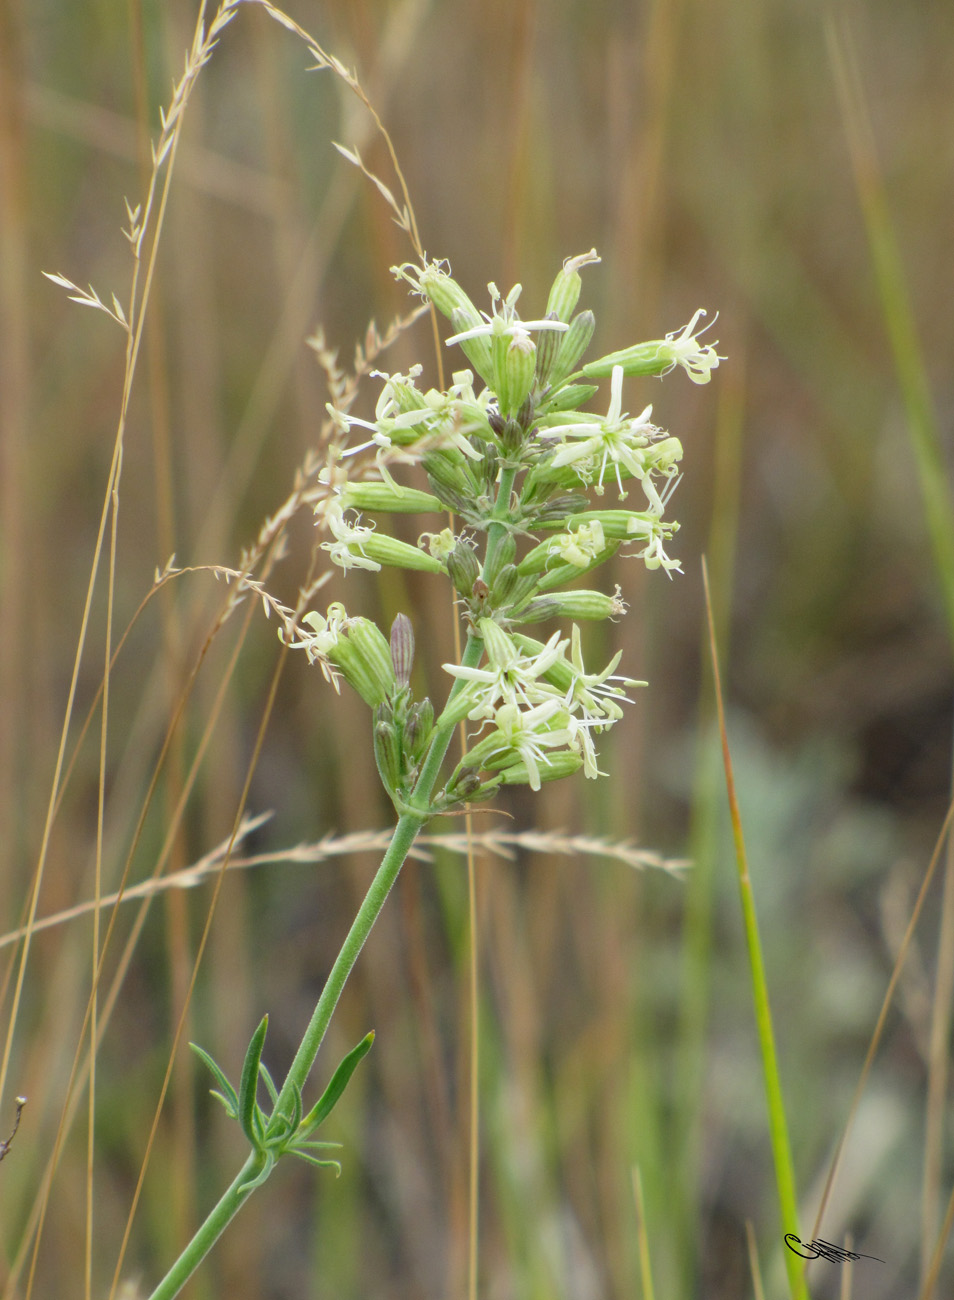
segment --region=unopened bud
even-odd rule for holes
[[[512,562],[502,566],[498,572],[491,586],[491,598],[493,606],[497,608],[507,603],[510,599],[519,577],[518,570]]]
[[[380,564],[412,570],[436,573],[445,573],[444,567],[438,559],[418,547],[380,533],[374,532],[361,541],[361,553]]]
[[[517,548],[516,539],[512,533],[507,533],[499,541],[490,558],[486,562],[483,577],[492,591],[498,575],[504,566],[513,564],[516,556]]]
[[[544,389],[548,383],[550,370],[559,350],[561,339],[560,332],[550,329],[541,331],[537,344],[535,379],[538,390]],[[547,319],[557,320],[556,312],[548,312]]]
[[[408,686],[413,663],[415,644],[413,629],[410,621],[406,615],[399,613],[393,621],[390,634],[390,652],[396,683],[399,689]]]
[[[458,513],[472,506],[478,494],[477,485],[463,456],[456,460],[444,452],[430,452],[424,454],[421,461],[432,490],[442,503]]]
[[[583,493],[568,493],[555,496],[549,500],[536,512],[534,522],[538,528],[548,528],[559,527],[571,516],[576,514],[585,509],[588,503],[588,499]]]
[[[542,409],[547,413],[559,413],[577,409],[595,395],[598,390],[598,385],[582,384],[569,384],[561,388],[551,397],[547,398]]]
[[[554,388],[576,368],[591,340],[595,329],[595,317],[592,311],[587,310],[576,315],[562,337],[561,347],[551,370],[550,379],[551,384]]]
[[[618,617],[625,613],[627,607],[618,590],[612,597],[604,592],[583,589],[549,593],[531,602],[521,616],[521,621],[530,622],[549,617],[561,617],[585,620],[599,620]]]
[[[385,482],[348,482],[341,491],[341,500],[343,509],[353,508],[361,510],[395,513],[425,513],[441,510],[441,503],[437,497],[421,490]]]
[[[533,382],[536,365],[536,346],[528,333],[518,326],[494,336],[491,346],[494,376],[494,387],[497,394],[500,413],[505,418],[517,415],[529,395]]]
[[[401,782],[401,742],[387,706],[379,706],[375,710],[375,718],[373,732],[374,755],[381,779],[387,790],[392,793],[399,789]]]
[[[445,562],[449,574],[457,591],[466,598],[470,597],[475,582],[479,575],[480,568],[478,559],[472,546],[459,539],[454,549],[448,556]]]
[[[558,616],[560,612],[559,606],[554,596],[540,596],[528,602],[521,611],[519,617],[519,623],[539,622]]]
[[[567,260],[555,279],[551,289],[547,305],[547,316],[553,313],[558,321],[569,322],[579,299],[582,284],[579,272],[580,267],[601,261],[594,248],[587,253]]]
[[[409,709],[405,726],[405,742],[411,758],[416,761],[421,758],[430,739],[434,721],[434,710],[430,699],[426,698],[412,704]]]
[[[539,782],[548,782],[576,774],[583,765],[584,759],[575,751],[555,751],[544,756],[536,765]],[[539,787],[524,762],[520,761],[503,768],[500,773],[503,784],[528,784],[535,789]]]
[[[365,618],[358,617],[350,620],[346,634],[340,636],[328,657],[349,683],[370,706],[384,703],[394,689],[395,679],[389,644],[376,624]]]
[[[493,604],[495,609],[505,614],[509,623],[522,621],[524,607],[537,590],[538,580],[535,575],[521,575],[514,569],[515,580],[506,584],[505,595],[499,595],[495,588]],[[502,571],[502,576],[510,573],[512,565]]]

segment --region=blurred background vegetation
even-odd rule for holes
[[[428,254],[444,257],[480,307],[487,282],[524,284],[524,315],[536,315],[562,259],[596,245],[604,261],[584,272],[584,301],[598,316],[593,355],[682,327],[699,305],[715,312],[723,363],[710,387],[634,380],[625,399],[684,440],[686,471],[673,502],[684,577],[616,566],[630,615],[589,635],[596,657],[624,648],[624,670],[651,683],[602,751],[605,782],[567,782],[480,816],[477,827],[577,832],[628,840],[696,864],[683,882],[600,858],[524,853],[478,860],[482,1128],[480,1277],[487,1300],[639,1296],[633,1166],[641,1167],[657,1296],[723,1299],[752,1295],[744,1223],[752,1220],[769,1295],[784,1295],[779,1227],[745,954],[704,655],[700,554],[709,555],[738,783],[767,961],[806,1237],[899,946],[949,800],[952,717],[950,590],[944,587],[944,521],[932,542],[911,433],[936,434],[947,464],[954,404],[951,213],[954,209],[954,44],[946,4],[565,0],[289,0],[289,12],[356,72],[396,143]],[[382,328],[409,305],[387,268],[411,255],[378,195],[331,147],[341,140],[391,184],[388,158],[360,103],[328,72],[307,72],[303,46],[250,4],[226,31],[188,109],[132,406],[119,502],[114,644],[165,562],[237,564],[317,439],[328,393],[305,338],[320,325],[345,365],[372,316]],[[122,198],[139,201],[158,122],[196,21],[192,0],[0,0],[0,929],[15,931],[30,899],[119,409],[124,363],[122,332],[40,277],[48,269],[126,301],[130,272]],[[379,1037],[333,1121],[344,1148],[342,1177],[282,1167],[189,1287],[193,1300],[463,1296],[467,1253],[467,886],[462,858],[440,854],[408,865],[337,1013],[328,1063],[373,1026]],[[929,1133],[938,1182],[923,1200],[930,1043],[949,1037],[934,985],[952,944],[940,876],[932,887],[821,1233],[885,1260],[856,1264],[855,1295],[912,1296],[954,1172],[950,1134]],[[219,899],[186,1030],[235,1075],[253,1025],[270,1012],[269,1063],[280,1076],[375,862],[367,855],[230,873]],[[144,920],[98,1055],[93,1294],[106,1296],[212,891],[208,886],[156,898]],[[88,917],[48,929],[32,941],[0,1120],[5,1137],[17,1092],[31,1098],[0,1174],[0,1276],[5,1296],[26,1296],[32,1213],[54,1141],[89,992],[92,927]],[[288,662],[251,784],[249,810],[274,813],[252,840],[256,852],[389,824],[360,702],[333,694],[305,662]],[[273,624],[238,613],[207,653],[134,852],[132,880],[151,874],[233,652],[241,652],[166,867],[191,863],[229,835],[279,649]],[[102,888],[116,888],[170,718],[222,601],[223,587],[203,574],[181,578],[144,609],[112,672]],[[240,1162],[240,1143],[181,1047],[122,1273],[150,1288]],[[39,916],[91,897],[97,832],[98,738],[106,604],[99,581],[68,754],[93,708],[53,829]],[[40,1240],[33,1296],[78,1296],[83,1282],[86,1098],[61,1151]],[[323,593],[387,620],[403,607],[417,626],[421,689],[453,653],[449,594],[422,574],[380,584],[354,572]],[[872,132],[846,123],[831,55],[831,31],[858,66]],[[314,530],[303,515],[270,586],[289,602],[306,575]],[[389,372],[421,360],[434,383],[433,343],[425,320],[380,359]],[[112,980],[137,913],[131,903],[120,914],[103,975]],[[815,1298],[837,1295],[838,1269],[819,1262],[808,1275]],[[2,951],[6,1018],[12,1005],[17,949]],[[949,1255],[938,1294],[954,1285]]]

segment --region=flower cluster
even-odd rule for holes
[[[574,623],[571,638],[562,638],[556,631],[545,645],[525,636],[511,637],[490,619],[482,619],[479,628],[486,650],[486,664],[476,669],[445,663],[445,671],[465,685],[449,709],[450,717],[481,722],[480,731],[490,728],[466,754],[450,782],[452,791],[460,781],[473,781],[473,774],[482,767],[499,774],[498,783],[527,783],[537,791],[542,782],[582,769],[589,778],[599,776],[592,733],[599,733],[623,716],[620,704],[627,688],[644,684],[612,673],[622,656],[620,651],[601,674],[589,675],[583,669],[579,627]],[[564,652],[572,640],[572,652],[569,660]]]
[[[683,453],[680,442],[653,423],[651,405],[634,417],[623,411],[623,379],[631,375],[665,375],[678,366],[696,383],[707,383],[720,360],[715,343],[700,342],[698,311],[682,331],[583,363],[596,326],[592,311],[577,311],[583,267],[600,260],[593,251],[565,262],[540,317],[523,321],[518,314],[519,284],[504,297],[490,284],[491,312],[480,312],[443,264],[396,266],[394,273],[448,318],[454,331],[447,344],[460,347],[471,368],[456,371],[446,391],[419,388],[422,367],[391,375],[374,372],[383,382],[372,422],[329,408],[344,437],[359,433],[332,469],[328,494],[315,509],[331,538],[322,545],[342,569],[395,566],[448,575],[457,593],[470,631],[464,663],[445,666],[455,681],[446,707],[436,722],[429,699],[415,703],[397,653],[406,667],[410,624],[396,622],[390,641],[333,605],[326,616],[307,614],[297,645],[347,679],[375,709],[375,750],[383,781],[399,809],[424,796],[434,811],[490,795],[500,784],[525,782],[532,787],[582,768],[589,778],[598,775],[593,737],[618,720],[625,689],[638,683],[612,676],[618,657],[599,675],[584,671],[577,626],[540,644],[517,629],[551,618],[606,619],[625,612],[618,587],[613,595],[576,584],[624,547],[651,569],[679,570],[665,549],[679,525],[665,517]],[[451,511],[457,527],[423,534],[414,547],[365,522],[364,515]],[[436,744],[442,761],[452,727],[463,719],[478,724],[463,759],[438,795],[428,757]],[[373,475],[349,480],[345,461],[374,449]],[[610,378],[606,415],[582,410],[597,393],[596,379]],[[391,471],[418,465],[430,490],[403,484]],[[631,508],[628,495],[634,482],[642,494],[643,509]],[[607,490],[615,491],[619,505],[602,509]]]

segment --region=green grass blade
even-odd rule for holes
[[[905,274],[883,187],[861,81],[848,35],[830,23],[827,29],[830,54],[885,327],[888,333],[924,505],[925,517],[951,640],[954,646],[954,506],[947,477],[937,419],[905,279]]]
[[[703,560],[703,570],[717,711],[739,879],[740,898],[750,966],[755,1016],[761,1052],[782,1233],[798,1232],[797,1195],[771,1016],[771,1012],[755,906],[727,737],[707,570]],[[795,1255],[785,1250],[785,1264],[793,1300],[809,1300],[802,1266]]]

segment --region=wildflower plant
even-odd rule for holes
[[[355,77],[269,0],[256,1],[272,18],[304,40],[317,68],[330,68],[371,110],[394,160],[405,202],[401,205],[352,150],[340,151],[375,183],[410,240],[417,259],[392,269],[425,304],[382,336],[372,327],[357,354],[353,382],[344,376],[320,334],[309,340],[328,376],[331,397],[325,455],[310,454],[287,501],[265,525],[237,568],[212,567],[233,586],[215,630],[249,592],[279,621],[279,635],[287,651],[301,650],[338,691],[343,681],[368,705],[370,738],[380,778],[395,809],[396,823],[383,859],[335,960],[283,1084],[276,1083],[264,1062],[267,1016],[253,1033],[237,1085],[203,1048],[192,1046],[216,1084],[212,1093],[241,1128],[251,1149],[242,1167],[154,1291],[150,1300],[172,1300],[254,1190],[265,1182],[282,1155],[336,1168],[335,1147],[318,1134],[374,1039],[369,1033],[341,1060],[319,1100],[306,1111],[304,1092],[342,990],[418,834],[437,815],[459,813],[493,798],[503,786],[542,784],[576,775],[599,778],[599,739],[619,721],[637,681],[618,673],[620,653],[600,668],[584,663],[579,622],[620,618],[627,610],[621,591],[592,585],[597,570],[618,553],[670,574],[681,566],[667,551],[679,525],[666,515],[682,460],[682,445],[653,422],[651,405],[632,416],[622,409],[626,376],[663,376],[679,366],[697,384],[707,384],[721,357],[697,328],[701,310],[678,332],[586,362],[596,323],[591,310],[578,311],[583,269],[600,261],[594,250],[565,261],[541,314],[523,320],[520,284],[504,295],[491,283],[489,311],[480,311],[443,263],[426,258],[391,142]],[[318,547],[335,569],[414,569],[451,582],[467,637],[458,662],[446,664],[442,699],[416,698],[410,685],[415,647],[412,618],[400,612],[387,632],[336,600],[321,611],[307,608],[329,573],[312,577],[293,610],[271,596],[265,582],[284,550],[288,521],[309,504],[321,529]],[[128,307],[52,274],[76,301],[106,313],[127,335],[127,366],[108,499],[116,497],[129,398],[178,135],[191,91],[241,0],[223,0],[207,30],[200,21],[157,146],[146,201],[127,210],[134,271]],[[447,387],[424,389],[420,364],[395,374],[370,369],[391,340],[427,309],[450,322],[446,345],[464,357]],[[387,519],[401,513],[435,517],[415,545],[389,535]],[[358,383],[368,372],[381,383],[372,421],[351,414]],[[154,589],[186,572],[169,561]],[[448,757],[458,728],[466,737],[459,758]]]
[[[460,349],[469,365],[454,372],[447,390],[422,389],[420,365],[404,374],[373,372],[382,385],[372,422],[330,403],[328,412],[342,439],[319,476],[315,515],[331,539],[320,544],[341,570],[394,567],[428,572],[451,581],[467,633],[459,663],[444,664],[449,686],[439,710],[428,696],[416,700],[410,684],[415,645],[412,619],[399,613],[387,634],[370,619],[350,613],[340,601],[296,617],[281,607],[279,635],[289,649],[302,650],[338,690],[342,680],[368,704],[376,767],[398,817],[390,845],[338,956],[281,1090],[262,1063],[267,1017],[253,1036],[238,1089],[204,1051],[196,1049],[216,1080],[218,1100],[240,1122],[252,1149],[243,1168],[152,1297],[173,1297],[238,1209],[284,1154],[334,1166],[330,1145],[314,1138],[371,1042],[370,1034],[344,1058],[319,1102],[305,1114],[303,1091],[342,989],[415,839],[431,819],[489,800],[505,785],[540,786],[581,772],[589,780],[600,776],[597,742],[621,718],[631,690],[643,684],[616,672],[621,654],[596,671],[584,664],[579,621],[620,618],[627,610],[620,591],[577,586],[619,552],[670,574],[681,566],[666,550],[679,525],[665,514],[679,475],[682,444],[651,422],[651,406],[632,417],[623,410],[622,380],[629,374],[662,376],[680,365],[694,383],[707,383],[721,358],[695,331],[700,311],[681,332],[585,363],[595,324],[592,311],[578,311],[582,268],[600,261],[594,250],[564,262],[541,316],[524,322],[518,314],[519,284],[504,297],[490,284],[491,311],[480,312],[443,263],[428,261],[394,267],[392,273],[450,320],[448,346]],[[389,535],[386,520],[397,513],[435,515],[434,530],[422,533],[416,546]],[[597,397],[599,378],[610,380],[606,415],[581,410]],[[452,738],[462,723],[466,741],[460,759],[448,761]],[[403,482],[408,466],[424,471],[429,491]],[[553,619],[562,624],[542,642],[527,630]],[[258,1102],[260,1080],[270,1101],[267,1111]]]

